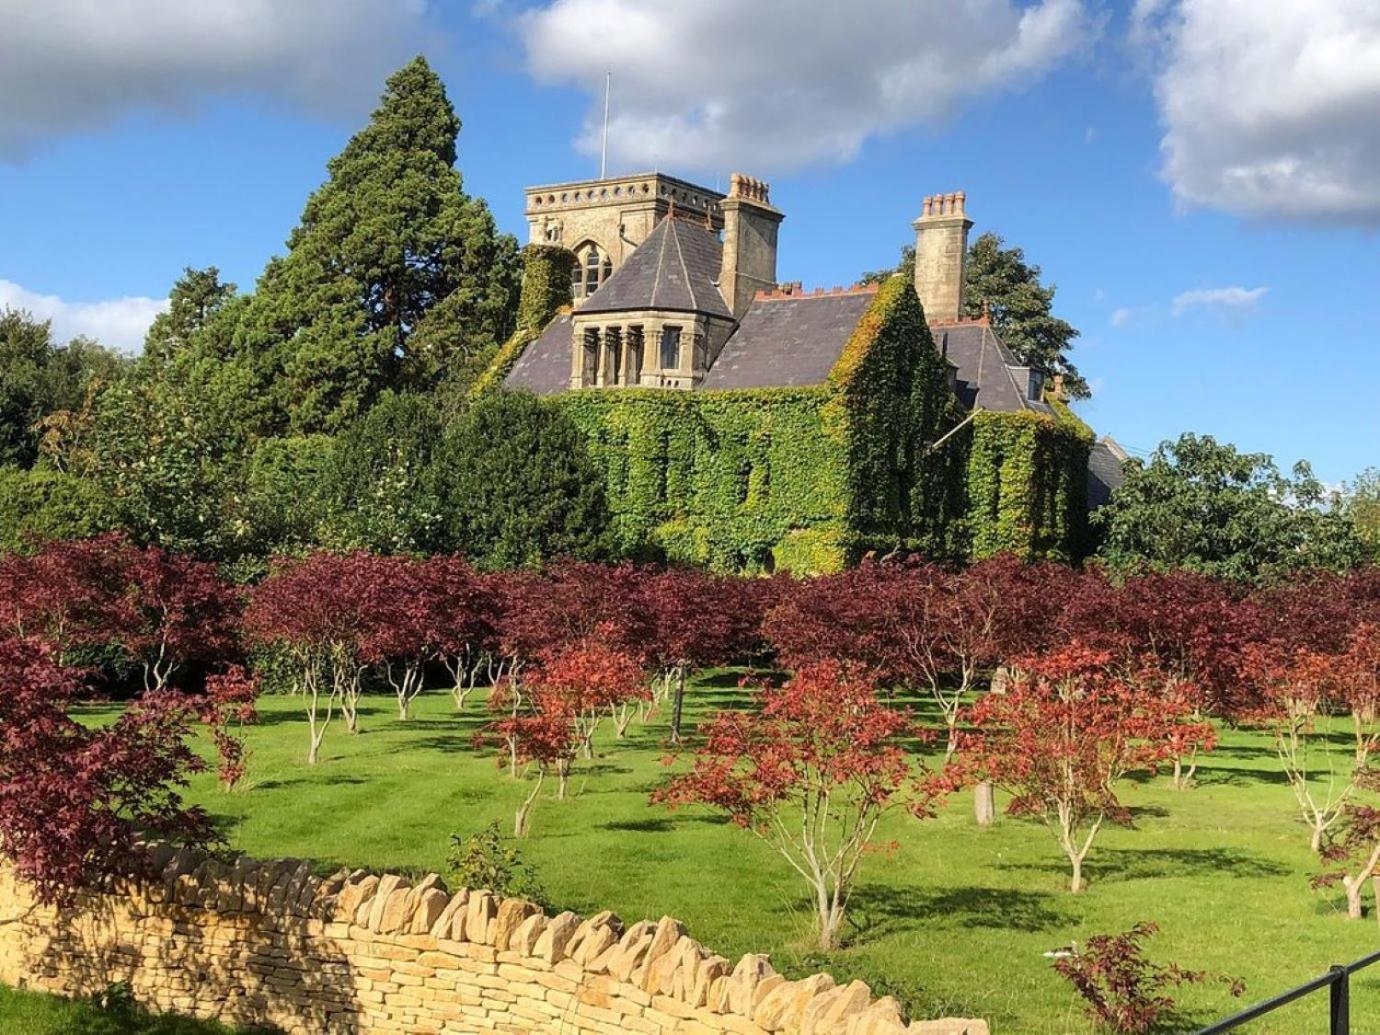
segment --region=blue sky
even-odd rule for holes
[[[1134,6],[1062,0],[974,0],[959,11],[937,0],[859,0],[855,3],[604,0],[472,4],[395,0],[209,0],[180,13],[152,0],[124,0],[101,13],[75,0],[0,3],[0,159],[0,300],[52,316],[58,329],[132,345],[183,265],[215,265],[246,289],[286,237],[327,162],[365,117],[388,71],[420,50],[436,65],[464,122],[459,162],[468,190],[488,198],[502,227],[523,239],[522,186],[597,174],[597,98],[605,67],[614,71],[611,173],[656,166],[713,185],[738,170],[771,180],[773,202],[785,211],[779,276],[828,287],[893,261],[925,194],[964,189],[975,224],[1020,245],[1058,288],[1057,311],[1083,331],[1073,356],[1096,392],[1079,410],[1096,429],[1142,451],[1186,429],[1210,433],[1289,464],[1306,457],[1329,483],[1376,463],[1380,358],[1373,312],[1380,286],[1380,11],[1362,0],[1139,0]]]

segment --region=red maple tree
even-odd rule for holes
[[[904,805],[918,816],[927,816],[943,789],[903,747],[905,738],[923,736],[908,713],[880,702],[872,677],[861,669],[826,660],[803,666],[783,687],[764,687],[760,711],[723,711],[700,729],[704,743],[693,753],[691,767],[655,792],[652,800],[672,807],[699,803],[719,810],[777,850],[809,885],[815,905],[819,946],[827,950],[836,947],[850,896],[880,820],[889,810]]]
[[[1171,734],[1184,721],[1171,700],[1146,695],[1110,670],[1111,654],[1074,644],[1019,662],[1019,673],[1006,694],[983,696],[964,716],[973,729],[961,739],[962,759],[954,769],[958,778],[988,780],[1012,794],[1008,813],[1036,817],[1050,828],[1071,863],[1070,891],[1083,890],[1083,864],[1101,827],[1108,821],[1130,826],[1130,814],[1116,796],[1116,784],[1131,771],[1152,769],[1173,753]]]
[[[147,693],[107,726],[92,726],[76,721],[68,712],[81,685],[80,671],[59,665],[57,648],[38,639],[0,638],[0,851],[45,902],[67,902],[80,889],[95,887],[108,874],[139,872],[147,857],[137,849],[141,839],[156,836],[203,844],[213,837],[206,814],[184,803],[179,792],[188,775],[205,766],[186,744],[191,713],[186,697],[166,692]]]

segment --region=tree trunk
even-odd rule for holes
[[[988,781],[982,781],[976,785],[974,793],[974,812],[975,820],[978,826],[989,826],[995,823],[996,815],[993,785]]]
[[[672,744],[679,744],[681,739],[681,729],[685,688],[685,666],[679,666],[677,670],[677,681],[673,700],[670,737]]]
[[[1356,878],[1343,876],[1342,880],[1346,892],[1347,902],[1347,915],[1349,919],[1361,919],[1363,915],[1362,892],[1365,883],[1363,875]]]
[[[1324,826],[1319,823],[1315,819],[1310,839],[1310,847],[1315,855],[1321,853],[1324,833]]]
[[[515,837],[521,838],[527,836],[529,815],[544,780],[545,771],[542,767],[538,772],[537,780],[532,790],[519,807],[515,816]]]
[[[1083,859],[1081,855],[1074,853],[1070,858],[1072,868],[1070,884],[1070,889],[1071,893],[1081,893],[1085,887],[1082,871]]]
[[[557,763],[558,785],[558,800],[565,800],[566,796],[568,781],[571,767],[569,759],[562,759]]]

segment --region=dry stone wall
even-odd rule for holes
[[[670,917],[625,925],[609,911],[585,919],[569,912],[549,917],[530,902],[467,889],[451,893],[435,874],[412,884],[403,877],[356,871],[318,878],[307,861],[221,860],[189,849],[153,848],[151,879],[118,881],[64,909],[39,905],[12,873],[0,870],[0,936],[0,982],[67,995],[93,995],[120,981],[150,1008],[219,1020],[234,1025],[269,1025],[293,1034],[386,1032],[419,1035],[472,1032],[609,1033],[800,1033],[804,1035],[988,1035],[984,1022],[960,1020],[905,1023],[895,999],[874,997],[862,981],[840,986],[825,973],[792,982],[775,972],[765,956],[748,954],[735,963],[704,948]]]

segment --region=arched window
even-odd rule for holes
[[[572,272],[572,281],[573,297],[578,300],[592,295],[597,289],[612,273],[612,264],[610,259],[597,245],[590,243],[576,250],[578,261]]]

